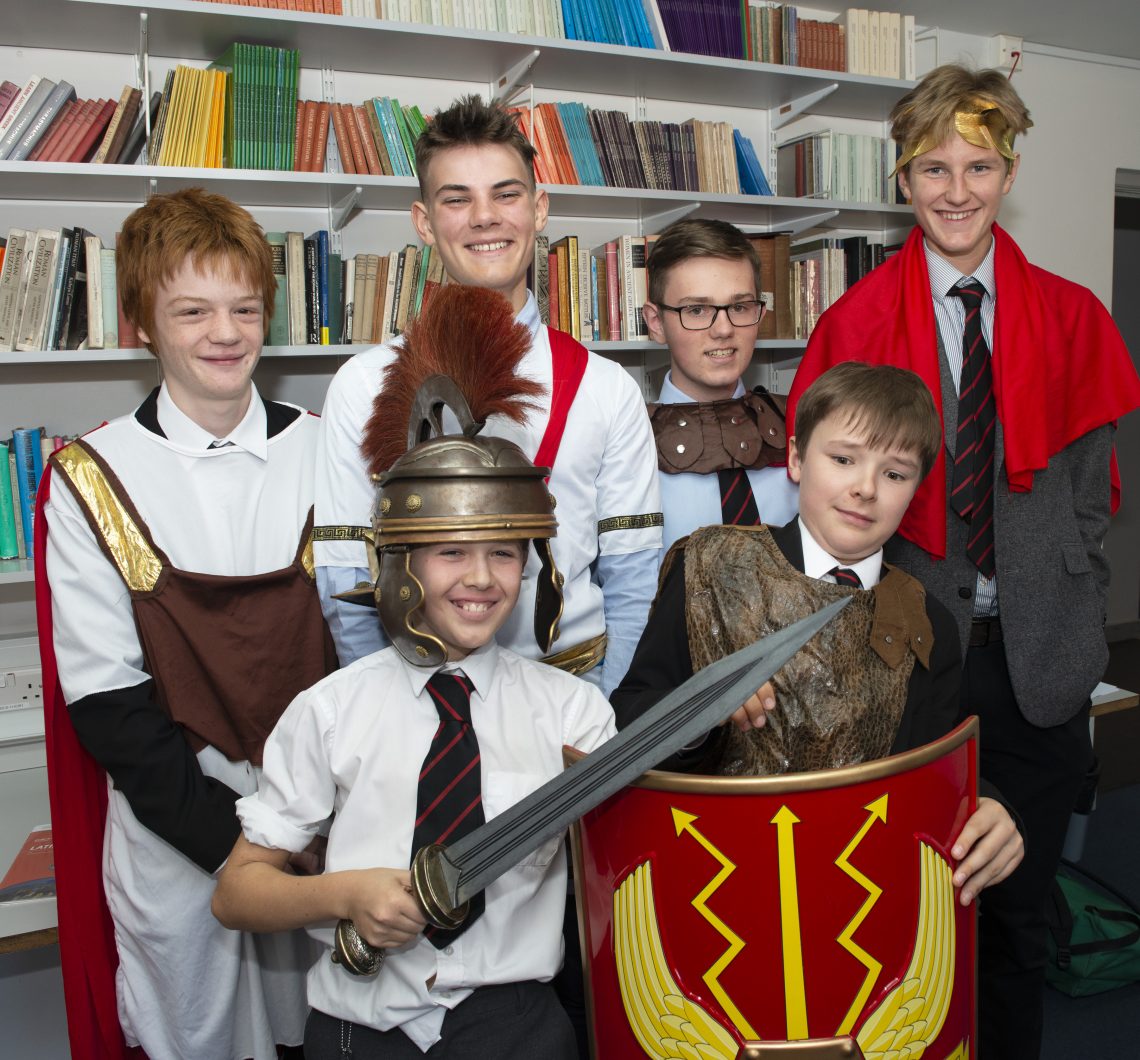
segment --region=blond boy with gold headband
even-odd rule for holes
[[[1092,759],[1087,721],[1090,695],[1108,660],[1103,628],[1109,571],[1100,545],[1120,492],[1112,450],[1115,420],[1140,404],[1140,382],[1110,315],[1089,290],[1031,265],[995,220],[1019,170],[1013,139],[1031,127],[1028,110],[1004,73],[946,65],[931,71],[891,113],[892,135],[902,148],[896,175],[918,222],[900,253],[850,290],[819,322],[791,390],[787,430],[793,434],[796,401],[816,377],[840,360],[860,360],[910,367],[925,379],[942,417],[944,449],[885,551],[888,559],[917,577],[955,616],[965,650],[961,710],[981,717],[981,770],[1023,818],[1026,856],[1018,870],[983,896],[980,939],[980,1060],[1028,1060],[1040,1054],[1046,938],[1045,898],[1060,857],[1067,823]]]

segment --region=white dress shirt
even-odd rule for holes
[[[883,548],[854,563],[842,563],[829,554],[816,541],[801,519],[797,520],[800,532],[804,563],[804,574],[812,578],[836,583],[837,579],[829,572],[836,567],[842,567],[854,571],[858,576],[864,589],[868,590],[874,588],[882,578]]]
[[[608,690],[625,674],[654,596],[661,538],[660,499],[652,434],[641,396],[631,376],[617,363],[592,353],[572,406],[549,485],[557,504],[558,532],[552,543],[555,564],[564,577],[565,607],[553,653],[565,650],[606,632],[609,638],[605,663],[590,675]],[[396,357],[391,347],[382,345],[356,355],[340,368],[329,387],[321,420],[315,522],[318,527],[371,527],[375,490],[358,447],[381,383],[383,368]],[[330,596],[368,579],[368,564],[362,540],[316,541],[315,552],[322,603],[343,664],[376,650],[385,643],[374,612],[359,605],[332,600]],[[549,421],[552,359],[547,328],[540,323],[534,296],[530,295],[516,319],[530,328],[534,343],[519,365],[519,374],[542,383],[546,392],[532,400],[540,407],[520,425],[500,416],[492,417],[483,431],[513,441],[533,460]],[[498,641],[530,659],[541,656],[532,627],[539,560],[531,550],[516,611],[498,635]],[[608,528],[607,521],[624,517],[656,524]]]
[[[294,700],[267,741],[259,791],[236,804],[248,840],[263,847],[301,851],[334,812],[326,855],[326,871],[409,866],[417,797],[417,778],[439,720],[426,684],[435,670],[411,666],[391,646],[329,676]],[[334,924],[313,925],[309,931],[326,949],[308,975],[309,1004],[328,1015],[384,1030],[398,1026],[425,1052],[438,1040],[444,1014],[482,985],[550,979],[561,965],[566,873],[563,838],[557,835],[488,887],[484,914],[447,947],[438,950],[422,936],[388,955],[381,975],[374,979],[354,978],[329,960]],[[548,666],[524,659],[491,643],[456,664],[472,683],[471,714],[480,745],[484,812],[488,821],[561,772],[563,744],[591,751],[616,732],[609,704],[594,686]]]
[[[664,518],[664,548],[668,549],[674,542],[703,526],[721,524],[723,520],[718,476],[714,473],[690,473],[670,474],[659,472],[661,495]],[[747,472],[762,523],[776,526],[785,525],[798,511],[798,487],[788,477],[786,467],[768,467]],[[658,400],[664,404],[692,403],[696,400],[683,392],[672,380],[671,372],[667,372]],[[746,392],[743,384],[739,382],[732,397],[740,397]]]

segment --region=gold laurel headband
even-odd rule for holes
[[[1016,159],[1013,147],[1015,137],[999,108],[990,100],[977,96],[968,105],[969,109],[956,110],[954,117],[955,129],[962,138],[974,146],[995,150],[1011,163]],[[924,138],[905,147],[891,175],[893,177],[916,157],[934,148],[937,144],[930,144]]]

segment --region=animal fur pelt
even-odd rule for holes
[[[397,346],[397,358],[384,369],[383,384],[365,428],[361,448],[371,474],[384,473],[407,449],[409,419],[416,393],[424,380],[437,373],[451,377],[467,400],[474,420],[481,423],[493,415],[503,415],[518,423],[537,406],[526,399],[545,393],[542,383],[519,376],[516,369],[532,343],[529,328],[515,321],[515,313],[506,298],[494,291],[449,283],[437,290],[420,316],[409,324]]]

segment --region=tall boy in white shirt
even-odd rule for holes
[[[585,677],[608,693],[625,673],[654,592],[661,540],[660,503],[650,430],[641,396],[631,376],[617,363],[589,352],[572,338],[542,324],[525,276],[534,256],[535,236],[547,226],[548,193],[536,188],[532,164],[534,152],[506,108],[471,95],[436,114],[415,144],[421,199],[412,206],[412,221],[422,239],[441,257],[450,280],[502,293],[532,336],[521,374],[540,383],[544,392],[520,423],[495,417],[488,430],[516,443],[529,458],[552,468],[550,486],[559,503],[560,533],[554,544],[556,562],[565,579],[561,636],[547,661]],[[322,602],[343,664],[380,648],[385,641],[372,615],[335,597],[368,578],[366,543],[373,492],[368,468],[360,452],[362,433],[380,389],[383,369],[395,358],[392,346],[382,346],[357,354],[339,370],[329,389],[322,415],[316,509],[316,563]],[[525,622],[516,615],[502,629],[499,640],[527,657],[539,657]],[[520,614],[529,612],[539,571],[533,558],[524,574]]]

